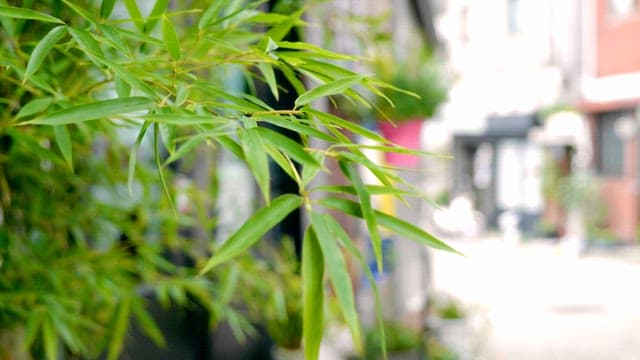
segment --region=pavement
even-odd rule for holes
[[[519,360],[550,359],[589,360],[594,359],[627,360],[640,359],[640,249],[635,247],[589,250],[580,257],[561,243],[547,240],[532,240],[513,243],[494,236],[468,240],[449,240],[450,244],[463,253],[465,257],[440,251],[433,251],[433,283],[436,293],[451,295],[462,302],[470,314],[463,331],[456,330],[449,341],[458,350],[461,359]]]

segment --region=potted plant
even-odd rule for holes
[[[427,55],[423,55],[405,59],[388,59],[382,58],[377,61],[375,66],[377,76],[394,87],[383,90],[385,97],[376,102],[383,118],[378,124],[381,133],[390,141],[410,149],[420,149],[420,133],[423,121],[433,116],[439,107],[447,98],[447,93],[437,65],[434,59]],[[416,167],[418,158],[414,155],[397,153],[387,153],[386,157],[388,164],[407,167]]]

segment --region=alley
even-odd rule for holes
[[[456,241],[449,242],[467,256],[463,257],[436,251],[433,256],[433,279],[436,292],[452,295],[463,302],[469,313],[467,339],[458,339],[464,359],[520,360],[525,359],[618,359],[631,360],[640,358],[640,256],[636,249],[591,251],[580,257],[575,257],[563,246],[553,242],[540,240],[514,244],[505,242],[498,237],[478,240]]]

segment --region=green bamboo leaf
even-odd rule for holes
[[[331,233],[339,242],[344,249],[355,258],[362,270],[365,274],[371,287],[374,297],[374,304],[377,321],[377,329],[380,335],[381,344],[380,344],[384,359],[386,360],[386,336],[384,328],[384,317],[382,304],[376,280],[360,249],[355,245],[350,237],[338,222],[333,217],[329,216],[325,218],[325,219]]]
[[[152,31],[156,25],[159,19],[161,14],[166,11],[169,1],[170,0],[157,0],[144,26],[145,32],[148,33]]]
[[[301,120],[293,117],[289,117],[272,115],[257,115],[254,117],[256,120],[276,125],[279,127],[291,130],[303,136],[313,137],[322,140],[332,143],[338,142],[336,138],[324,132],[317,129],[314,125],[308,124]]]
[[[188,126],[206,124],[214,125],[215,124],[223,124],[228,123],[229,120],[225,118],[209,115],[200,115],[185,113],[179,113],[175,114],[151,114],[144,116],[144,120],[161,124],[166,124],[182,126]]]
[[[311,167],[318,167],[322,165],[306,150],[297,142],[281,134],[266,128],[256,128],[262,139],[268,143],[279,149],[288,156],[300,163],[301,165]]]
[[[198,29],[201,30],[208,26],[211,22],[219,16],[220,9],[227,4],[230,0],[218,0],[212,2],[210,6],[206,9],[200,18],[198,22]]]
[[[234,140],[231,137],[224,135],[220,136],[216,136],[216,140],[224,147],[232,153],[237,157],[242,160],[245,160],[245,157],[244,152],[241,145],[240,145]]]
[[[154,122],[153,143],[153,151],[157,169],[161,184],[167,198],[169,204],[172,210],[176,210],[171,193],[168,186],[164,173],[161,160],[160,139],[160,124]]]
[[[175,148],[176,144],[175,145],[176,131],[176,126],[172,124],[159,124],[161,138],[162,142],[167,150],[169,154],[173,154],[175,152]]]
[[[133,194],[133,184],[137,159],[137,156],[140,145],[145,135],[148,128],[151,123],[146,121],[142,126],[137,136],[136,140],[131,149],[129,157],[128,178],[128,189],[130,194]]]
[[[302,50],[306,50],[310,52],[305,52],[302,54],[309,55],[321,55],[322,57],[334,60],[343,60],[354,61],[358,59],[355,57],[343,54],[336,53],[311,44],[304,42],[299,42],[279,41],[275,43],[277,44],[278,48],[289,49]],[[324,65],[331,65],[322,63]]]
[[[100,13],[101,17],[105,19],[109,17],[113,10],[115,4],[115,0],[103,0],[101,3]]]
[[[372,195],[388,195],[405,196],[413,194],[406,190],[384,186],[376,185],[365,185],[366,191]],[[321,185],[323,186],[318,186],[312,189],[312,191],[319,191],[357,195],[355,188],[353,186],[347,185],[342,186],[338,185]]]
[[[131,299],[128,297],[124,297],[120,302],[117,308],[115,315],[113,327],[113,334],[109,346],[107,360],[117,360],[122,350],[129,323],[129,319],[131,311]]]
[[[162,29],[163,39],[165,43],[167,50],[174,61],[180,60],[181,56],[181,52],[178,37],[174,27],[170,20],[165,16],[163,16],[163,24]]]
[[[385,138],[378,134],[357,124],[353,123],[330,114],[307,107],[302,110],[306,113],[314,116],[327,127],[337,127],[345,129],[353,133],[378,142],[382,143],[386,143],[388,141]]]
[[[39,332],[42,327],[42,324],[44,320],[44,316],[42,311],[35,310],[31,311],[26,324],[25,339],[24,343],[27,348],[31,348],[31,347],[35,340]]]
[[[255,213],[233,234],[228,238],[209,260],[199,274],[203,274],[209,271],[214,267],[229,260],[242,253],[250,247],[272,228],[282,220],[290,213],[302,205],[303,199],[297,195],[289,194],[285,194],[275,199],[268,205],[262,208]]]
[[[136,319],[137,323],[145,334],[158,346],[162,347],[166,346],[166,342],[164,337],[161,331],[154,320],[141,302],[141,299],[137,298],[134,298],[131,304],[131,308],[132,312]]]
[[[242,129],[239,133],[239,137],[244,153],[249,155],[244,158],[252,172],[257,183],[263,195],[265,202],[268,204],[270,200],[270,178],[269,163],[262,137],[258,131],[258,128],[250,128],[246,129]]]
[[[431,234],[405,221],[393,216],[383,213],[379,211],[375,211],[376,220],[378,224],[397,234],[405,237],[416,242],[433,248],[447,251],[461,255],[464,255]],[[318,200],[319,204],[327,208],[336,210],[355,217],[362,218],[362,212],[358,203],[347,199],[331,197],[327,197],[322,199]]]
[[[362,81],[367,76],[363,75],[354,75],[326,83],[313,88],[302,94],[295,100],[295,107],[297,108],[311,103],[314,101],[323,97],[329,96],[341,93]]]
[[[73,172],[72,150],[71,146],[71,142],[68,130],[65,125],[57,125],[53,126],[54,134],[56,142],[63,157],[69,167]]]
[[[133,55],[127,44],[121,36],[119,32],[116,28],[102,24],[96,24],[96,25],[103,37],[96,37],[97,41],[101,42],[118,50],[127,56],[132,59]]]
[[[116,92],[119,98],[125,98],[130,96],[131,91],[131,87],[128,83],[124,81],[119,76],[115,76],[115,84]]]
[[[32,76],[40,67],[51,50],[59,40],[63,37],[66,32],[66,26],[57,26],[50,30],[38,43],[33,50],[29,58],[24,75],[25,80]]]
[[[276,100],[279,100],[279,95],[278,88],[275,76],[275,73],[271,64],[266,63],[262,62],[257,65],[263,76],[265,81],[269,87],[271,92]]]
[[[320,345],[323,335],[324,322],[323,324],[324,291],[323,280],[325,263],[317,236],[310,226],[305,233],[302,249],[302,259],[303,309],[303,335],[304,353],[306,359],[318,359]]]
[[[60,125],[76,123],[103,118],[125,114],[138,111],[150,109],[154,104],[150,99],[143,97],[131,97],[127,98],[119,98],[100,101],[73,106],[56,112],[46,116],[28,121],[23,123],[45,125]]]
[[[283,39],[290,32],[294,25],[297,25],[304,10],[298,10],[290,15],[283,21],[270,28],[266,35],[275,41],[279,41]]]
[[[53,326],[52,321],[48,316],[43,320],[42,327],[42,334],[44,346],[44,350],[45,354],[47,360],[54,360],[58,359],[58,338],[54,329],[54,324]]]
[[[53,97],[40,97],[42,98],[37,98],[31,101],[24,105],[16,115],[16,119],[27,117],[40,113],[47,109],[53,102]]]
[[[379,272],[382,273],[383,268],[382,255],[382,241],[379,232],[375,214],[371,202],[370,194],[368,192],[357,170],[352,162],[339,161],[339,165],[344,174],[350,181],[356,191],[356,192],[372,245]]]
[[[65,23],[61,20],[55,17],[42,13],[29,9],[17,7],[8,6],[0,5],[0,16],[5,17],[21,19],[37,20],[47,22],[59,23],[64,25]]]
[[[322,251],[329,277],[338,301],[340,309],[351,332],[356,349],[360,352],[362,345],[362,341],[360,331],[360,324],[354,298],[352,284],[343,254],[338,246],[337,239],[331,234],[331,230],[326,219],[330,215],[311,211],[311,224],[317,236],[318,242]]]
[[[94,17],[93,13],[90,12],[86,10],[82,7],[68,0],[61,0],[76,13],[81,17],[86,20],[93,24],[97,24],[99,21],[98,19]]]
[[[173,162],[178,160],[183,157],[187,154],[191,152],[192,150],[206,139],[206,135],[198,135],[190,138],[181,145],[176,151],[171,154],[169,158],[166,159],[163,165],[167,165]]]
[[[144,32],[144,24],[142,20],[143,18],[141,13],[137,5],[136,0],[124,0],[125,6],[128,12],[136,27],[140,32]]]
[[[391,153],[396,153],[412,155],[421,156],[428,156],[440,158],[445,159],[452,159],[452,156],[444,154],[436,153],[420,150],[416,150],[397,145],[390,146],[378,145],[354,144],[337,144],[333,147],[340,147],[353,148],[374,150],[382,152]]]
[[[95,39],[92,34],[86,31],[80,29],[74,28],[69,28],[69,32],[72,36],[78,45],[89,57],[92,61],[97,62],[104,59],[104,55],[99,43]],[[99,65],[101,63],[96,63]]]

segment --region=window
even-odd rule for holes
[[[624,164],[623,141],[618,135],[616,129],[616,124],[618,120],[628,114],[628,111],[615,111],[598,114],[597,118],[597,151],[598,155],[597,164],[598,171],[601,175],[612,176],[622,176],[624,171]]]

